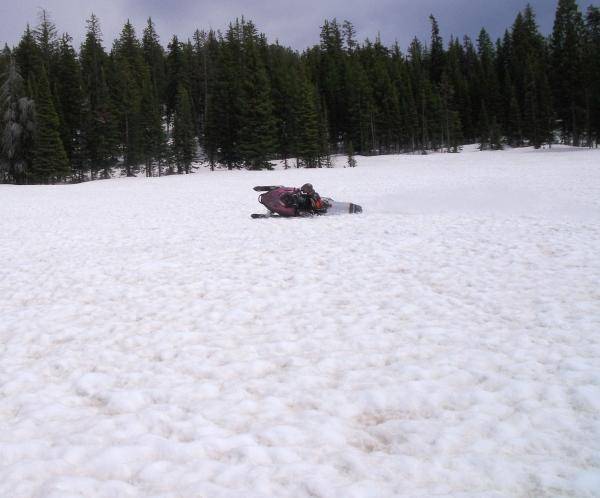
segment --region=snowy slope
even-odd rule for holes
[[[359,168],[260,172],[203,172],[187,177],[121,179],[70,186],[0,186],[0,497],[195,497],[580,496],[600,495],[600,152],[554,148],[550,151],[517,150],[495,153],[359,158]],[[251,220],[248,214],[261,209],[251,188],[258,183],[298,185],[310,180],[321,194],[363,205],[364,215],[282,220]]]

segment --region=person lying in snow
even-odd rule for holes
[[[327,209],[320,196],[314,189],[311,183],[305,183],[300,189],[300,193],[298,197],[298,207],[299,213],[316,214],[326,213]]]
[[[320,215],[329,214],[358,213],[362,213],[362,207],[353,203],[341,202],[336,202],[332,199],[326,197],[322,198],[314,190],[311,184],[304,184],[301,188],[287,187],[281,185],[269,186],[254,186],[253,191],[262,192],[258,197],[258,201],[267,208],[269,212],[265,214],[254,213],[250,215],[252,218],[289,217]]]

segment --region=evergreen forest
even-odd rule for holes
[[[79,182],[116,176],[187,174],[199,167],[265,169],[278,159],[288,167],[329,167],[333,154],[347,154],[352,165],[354,155],[443,152],[459,152],[463,144],[478,143],[482,151],[524,146],[542,147],[557,143],[597,148],[600,138],[600,8],[592,6],[581,12],[576,0],[558,0],[552,33],[541,34],[533,9],[527,5],[499,40],[493,40],[483,28],[475,40],[468,37],[442,40],[437,18],[430,16],[431,37],[427,40],[414,39],[407,48],[383,45],[380,39],[357,41],[355,28],[349,21],[326,20],[321,27],[319,44],[300,52],[267,40],[251,20],[237,19],[224,31],[196,31],[190,39],[174,36],[163,45],[151,18],[140,32],[128,20],[108,50],[96,15],[86,20],[86,37],[77,51],[69,34],[60,34],[47,11],[41,10],[36,27],[27,26],[18,44],[0,51],[0,183],[33,184]]]

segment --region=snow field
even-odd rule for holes
[[[278,496],[355,497],[412,496],[600,496],[600,152],[555,148],[550,151],[516,150],[497,153],[359,158],[359,168],[260,172],[203,172],[186,177],[122,179],[70,186],[0,187],[0,497],[255,497]],[[281,220],[251,220],[248,213],[261,211],[251,187],[258,184],[300,185],[309,180],[321,194],[363,205],[363,215]]]

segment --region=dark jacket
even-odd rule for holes
[[[298,207],[299,211],[302,211],[315,214],[324,213],[326,209],[318,193],[309,194],[300,192],[299,196],[299,200]]]

